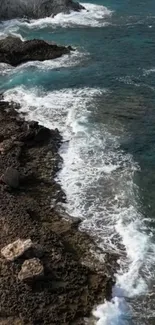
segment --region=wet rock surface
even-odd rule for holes
[[[24,18],[35,19],[53,16],[59,13],[68,13],[73,10],[74,11],[79,11],[84,8],[82,5],[77,2],[75,2],[71,0],[37,0],[24,0],[26,1],[20,0],[0,0],[0,9],[1,7],[0,15],[0,19],[2,20],[6,20],[18,18]]]
[[[19,239],[28,238],[33,242],[33,247],[13,261],[7,261],[4,256],[0,256],[0,323],[7,324],[37,325],[42,324],[56,325],[61,324],[84,325],[84,317],[89,317],[94,304],[103,302],[104,298],[110,299],[114,272],[116,265],[116,258],[109,254],[105,254],[103,263],[99,262],[91,252],[94,247],[92,238],[78,231],[77,224],[81,221],[64,220],[51,205],[52,200],[56,200],[56,205],[65,200],[64,195],[59,185],[55,182],[54,177],[61,162],[58,152],[62,139],[58,130],[45,130],[46,136],[38,136],[43,127],[34,122],[25,122],[14,109],[15,105],[0,101],[0,138],[2,142],[9,139],[12,143],[7,150],[0,154],[0,175],[4,174],[7,168],[11,166],[17,170],[21,176],[20,183],[18,190],[6,187],[5,183],[0,183],[0,227],[1,231],[0,242],[0,250]],[[19,274],[24,264],[31,259],[39,259],[44,269],[44,275],[28,283],[19,279]]]
[[[14,66],[30,61],[41,61],[54,59],[62,56],[62,55],[70,53],[71,47],[59,46],[55,44],[50,44],[42,40],[34,39],[35,40],[22,41],[20,38],[16,37],[9,36],[4,39],[0,39],[0,62],[6,63],[11,65]]]

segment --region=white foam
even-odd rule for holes
[[[121,268],[116,275],[116,284],[113,290],[113,298],[111,302],[106,302],[96,308],[93,313],[96,319],[96,325],[126,325],[130,324],[131,312],[125,301],[125,297],[133,298],[148,293],[148,281],[154,277],[155,255],[155,246],[152,242],[152,232],[145,228],[145,221],[142,213],[141,208],[137,202],[138,193],[138,189],[135,185],[133,179],[135,171],[139,168],[133,160],[132,156],[124,153],[119,147],[119,136],[115,134],[115,127],[110,131],[103,123],[95,122],[95,118],[100,112],[95,113],[98,108],[98,98],[109,95],[106,90],[89,88],[77,89],[63,89],[56,91],[46,93],[38,89],[34,89],[30,91],[25,88],[19,87],[5,92],[5,99],[15,101],[21,104],[21,111],[28,113],[30,119],[36,119],[41,123],[49,127],[58,127],[63,134],[65,140],[69,140],[69,142],[64,142],[60,152],[63,158],[63,167],[58,176],[58,180],[61,184],[67,195],[67,204],[65,205],[67,212],[73,216],[80,216],[83,220],[80,230],[85,230],[94,236],[98,245],[104,249],[112,250],[121,253],[119,263]],[[134,307],[132,311],[134,314]]]
[[[111,216],[115,225],[115,229],[122,239],[122,242],[125,248],[127,256],[123,259],[121,255],[119,262],[120,268],[116,275],[116,283],[113,289],[113,298],[111,302],[105,303],[97,307],[97,309],[93,311],[94,316],[99,320],[95,322],[98,325],[130,325],[132,316],[136,317],[136,310],[137,306],[135,301],[132,311],[128,310],[128,306],[125,301],[124,297],[135,298],[148,294],[149,290],[149,281],[154,279],[155,253],[155,246],[152,242],[152,235],[151,231],[147,233],[145,231],[145,227],[142,214],[138,210],[134,196],[128,208],[116,209],[117,216],[114,217],[113,212]],[[132,194],[134,194],[133,183],[132,178],[129,184],[128,181],[127,185]],[[145,317],[150,316],[151,312],[148,307],[147,313],[145,310]],[[141,315],[138,312],[138,318],[140,322]],[[126,189],[123,195],[125,195]],[[141,322],[137,324],[143,324]]]
[[[96,324],[99,325],[129,325],[128,319],[129,321],[130,319],[130,311],[125,302],[124,298],[120,298],[122,299],[115,297],[117,298],[112,299],[112,301],[111,302],[105,301],[106,302],[102,305],[97,306],[96,310],[94,310],[94,316],[99,319]]]
[[[87,9],[85,10],[81,10],[80,12],[76,12],[72,11],[72,12],[68,14],[64,14],[62,13],[58,14],[54,17],[48,17],[36,20],[30,20],[29,22],[21,20],[12,20],[3,24],[3,28],[7,34],[9,32],[13,33],[17,32],[19,28],[24,27],[26,27],[32,29],[40,28],[40,29],[48,27],[56,28],[56,27],[60,26],[64,28],[69,27],[85,26],[96,27],[101,27],[105,25],[106,24],[105,19],[106,17],[111,16],[112,12],[112,11],[105,7],[100,5],[97,5],[86,3],[81,4]]]
[[[89,54],[80,52],[77,50],[75,51],[73,51],[69,54],[64,55],[61,57],[56,59],[41,61],[30,61],[13,68],[13,67],[7,64],[1,63],[0,64],[0,72],[1,70],[3,74],[7,74],[11,72],[14,74],[18,73],[18,72],[22,71],[22,72],[28,68],[34,67],[39,70],[49,70],[62,68],[66,68],[76,66],[81,63],[81,61],[85,60],[88,58]]]
[[[155,73],[155,68],[150,68],[152,69],[147,69],[143,70],[143,75],[145,76],[149,75],[153,73]]]
[[[59,58],[50,60],[40,61],[30,61],[24,64],[20,65],[20,67],[17,67],[16,70],[26,69],[30,67],[35,67],[39,69],[40,70],[54,69],[70,67],[78,65],[82,61],[86,59],[89,55],[89,54],[81,52],[80,52],[77,50],[73,51],[72,50],[70,54],[66,54]]]
[[[8,64],[2,63],[0,63],[0,75],[3,76],[8,74],[12,71],[13,67]]]
[[[91,98],[101,93],[101,89],[84,88],[86,89],[63,89],[59,91],[55,91],[47,93],[40,90],[42,89],[35,88],[28,90],[24,87],[20,86],[9,90],[5,92],[4,97],[7,101],[15,101],[21,105],[21,112],[28,113],[28,119],[32,120],[37,118],[39,122],[51,128],[58,128],[61,132],[65,133],[66,127],[66,121],[69,117],[71,113],[70,114],[70,109],[77,105],[77,109],[81,103],[81,110],[82,108],[82,104],[88,100],[91,102]],[[69,136],[70,130],[68,131],[65,137]],[[86,92],[88,92],[88,96],[86,98]],[[58,107],[58,102],[59,104],[59,110]]]
[[[103,6],[86,3],[83,3],[83,6],[87,9],[80,12],[72,12],[69,14],[65,14],[61,13],[56,15],[53,19],[53,17],[48,17],[44,19],[40,19],[36,21],[32,21],[29,25],[28,23],[27,26],[35,28],[37,27],[42,28],[52,25],[54,27],[60,26],[65,27],[77,25],[81,26],[100,27],[104,26],[105,24],[105,17],[109,16],[112,12],[105,7]]]
[[[8,36],[12,36],[20,38],[23,42],[24,40],[24,39],[20,34],[18,31],[19,29],[20,21],[18,20],[9,20],[11,21],[6,21],[0,24],[0,39],[3,39],[7,37]]]

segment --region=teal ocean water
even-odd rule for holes
[[[58,127],[65,140],[60,150],[60,154],[63,158],[63,167],[57,177],[67,195],[66,212],[73,216],[77,216],[82,218],[81,230],[90,233],[102,249],[118,253],[120,257],[118,262],[120,266],[116,275],[116,284],[113,289],[113,298],[111,302],[104,302],[99,306],[94,306],[93,314],[97,325],[155,325],[155,187],[155,35],[155,4],[153,0],[144,1],[132,0],[104,0],[90,1],[84,3],[87,10],[80,13],[72,13],[68,15],[60,14],[53,18],[47,18],[36,21],[25,22],[16,20],[0,24],[0,39],[9,34],[18,35],[24,39],[38,38],[62,44],[71,45],[77,50],[59,59],[42,62],[32,62],[13,68],[4,64],[0,64],[0,90],[7,100],[13,100],[21,104],[21,111],[27,113],[27,118],[36,120],[49,127]]]

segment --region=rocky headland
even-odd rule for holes
[[[61,159],[58,153],[59,148],[62,142],[62,138],[58,130],[50,130],[41,126],[36,122],[28,122],[17,113],[19,108],[16,104],[6,102],[1,99],[0,104],[0,210],[0,227],[1,231],[0,244],[0,325],[37,325],[41,324],[56,325],[80,325],[84,324],[84,318],[90,317],[95,303],[103,302],[104,298],[110,299],[114,278],[113,274],[116,266],[116,257],[106,253],[102,264],[91,252],[97,250],[91,238],[77,229],[81,219],[66,219],[57,211],[57,206],[66,200],[65,196],[59,184],[55,183],[55,175],[61,164]]]
[[[71,47],[59,46],[55,44],[50,44],[46,42],[43,40],[38,40],[38,39],[23,41],[19,38],[17,37],[9,36],[5,38],[0,40],[0,62],[12,65],[12,66],[16,66],[22,63],[25,63],[29,61],[41,61],[54,59],[62,56],[62,55],[70,53],[72,49]]]
[[[79,11],[85,8],[77,2],[75,2],[71,0],[45,0],[47,1],[41,0],[24,0],[26,1],[20,0],[0,0],[0,20],[6,20],[18,18],[22,18],[35,19],[47,17],[52,16],[54,16],[59,13],[68,13],[71,11]]]

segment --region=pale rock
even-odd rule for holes
[[[31,248],[32,248],[33,244],[31,240],[32,239],[23,240],[19,239],[12,243],[11,243],[3,248],[1,249],[1,253],[3,257],[4,257],[9,261],[13,261],[24,254],[24,252]]]
[[[33,259],[26,260],[23,264],[21,270],[18,275],[18,279],[21,281],[24,281],[36,278],[44,275],[44,270],[43,266],[41,262],[38,258],[31,258]]]

